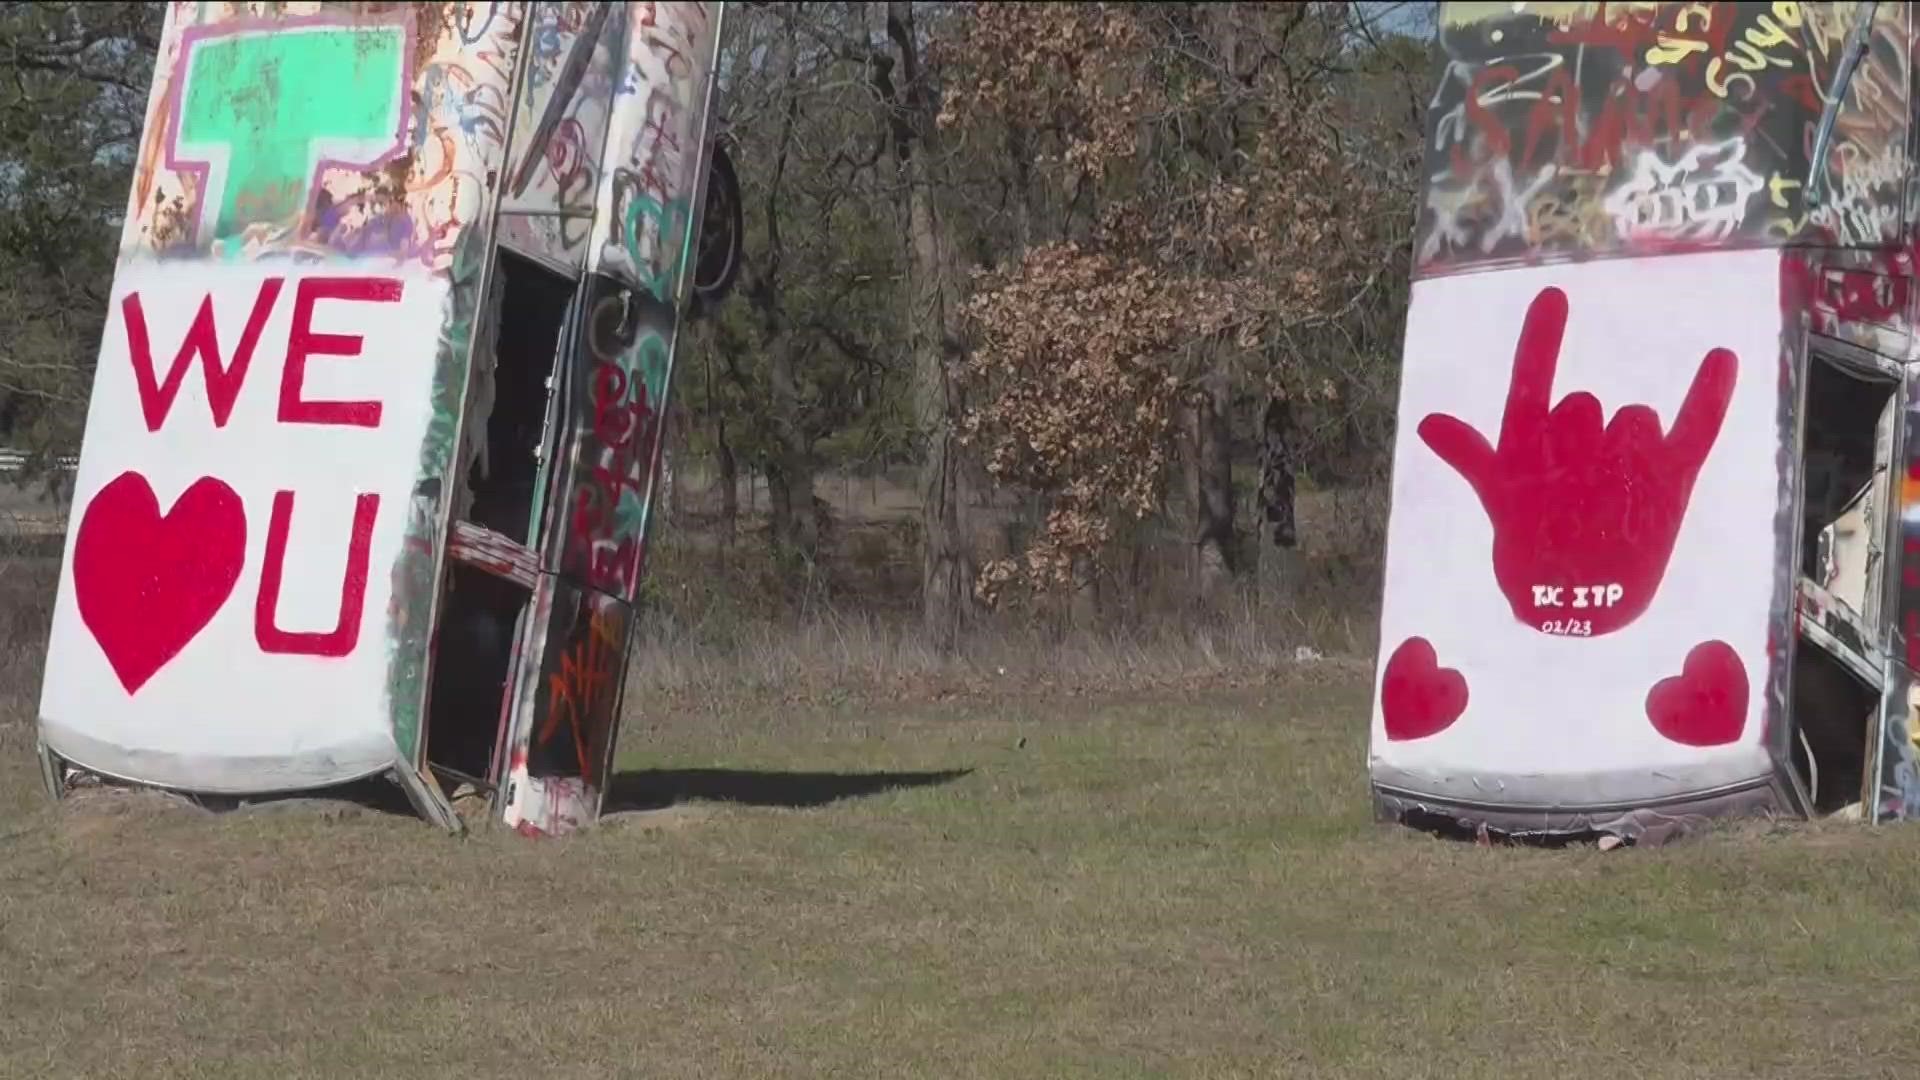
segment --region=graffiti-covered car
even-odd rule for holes
[[[1614,833],[1631,839],[1724,812],[1856,813],[1873,820],[1920,814],[1909,690],[1920,658],[1920,533],[1909,539],[1914,401],[1914,205],[1909,201],[1914,12],[1904,3],[1447,3],[1439,14],[1444,68],[1429,114],[1399,410],[1370,762],[1377,807],[1388,818],[1512,834]]]
[[[433,820],[457,828],[450,790],[477,790],[507,825],[557,833],[592,821],[604,797],[674,358],[713,173],[710,127],[721,5],[713,3],[507,3],[168,5],[85,430],[40,709],[39,738],[46,779],[56,795],[87,774],[208,795],[272,795],[387,775]]]

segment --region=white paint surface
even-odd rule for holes
[[[1774,588],[1780,369],[1779,252],[1761,250],[1556,265],[1424,280],[1413,285],[1400,401],[1370,762],[1375,782],[1434,797],[1523,808],[1652,802],[1762,777],[1771,772],[1763,740],[1770,607]],[[1724,346],[1738,355],[1738,381],[1718,439],[1702,467],[1662,587],[1639,620],[1602,638],[1552,637],[1519,622],[1494,580],[1490,521],[1471,487],[1416,434],[1429,413],[1448,412],[1497,440],[1517,341],[1529,303],[1547,285],[1565,291],[1570,309],[1551,401],[1583,389],[1597,395],[1608,420],[1624,404],[1649,404],[1668,431],[1706,352]],[[1713,638],[1728,642],[1744,662],[1749,684],[1748,720],[1738,743],[1702,749],[1669,741],[1647,719],[1646,698],[1656,682],[1679,673],[1690,649]],[[1453,726],[1421,740],[1387,741],[1377,692],[1387,659],[1412,635],[1431,640],[1441,666],[1460,670],[1469,685],[1469,705]]]
[[[407,506],[431,409],[430,388],[447,287],[428,277],[408,277],[395,304],[319,300],[311,324],[316,332],[363,336],[359,357],[313,356],[303,394],[309,400],[379,400],[384,411],[378,428],[283,424],[276,416],[298,281],[304,276],[363,276],[348,267],[228,266],[198,262],[125,264],[118,274],[90,406],[50,644],[41,708],[43,738],[54,751],[87,768],[137,781],[210,792],[289,790],[364,776],[396,763],[388,709],[388,619],[392,570],[401,549]],[[230,596],[199,635],[132,695],[119,682],[76,606],[72,555],[86,509],[101,487],[130,468],[148,477],[164,514],[187,486],[203,475],[218,477],[240,494],[248,521],[244,564]],[[138,289],[150,329],[156,372],[162,380],[201,300],[212,291],[224,360],[230,364],[262,279],[286,277],[227,426],[215,428],[200,363],[194,362],[160,432],[146,430],[129,355],[120,298]],[[351,653],[339,658],[265,654],[255,641],[255,608],[275,491],[296,492],[277,625],[287,631],[330,631],[337,615],[355,500],[360,493],[380,494],[359,637]]]

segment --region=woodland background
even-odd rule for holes
[[[635,678],[642,690],[691,692],[746,683],[806,694],[1007,680],[1114,685],[1250,676],[1309,655],[1371,651],[1424,105],[1437,72],[1431,3],[1053,4],[883,2],[729,5],[718,135],[738,168],[744,209],[745,255],[733,293],[704,313],[680,355],[668,454],[670,481],[655,517]],[[41,643],[53,572],[21,571],[49,541],[33,522],[59,519],[60,458],[76,452],[161,17],[158,4],[2,3],[0,31],[0,446],[25,452],[0,494],[0,591],[22,645]]]

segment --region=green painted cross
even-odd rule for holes
[[[400,140],[406,88],[401,86],[409,46],[407,26],[345,24],[264,32],[248,30],[195,43],[187,58],[175,153],[177,161],[208,161],[210,169],[202,204],[200,242],[215,242],[236,234],[247,224],[296,216],[305,206],[322,157],[370,164],[394,149]],[[217,206],[210,232],[204,227],[207,205]]]

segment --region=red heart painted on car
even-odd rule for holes
[[[156,496],[145,477],[129,470],[100,489],[88,505],[79,524],[71,567],[79,613],[129,694],[136,692],[200,633],[231,594],[244,562],[246,527],[243,502],[230,486],[208,476],[187,487],[167,514],[161,513]]]
[[[1746,668],[1735,650],[1723,641],[1711,641],[1695,646],[1687,655],[1681,674],[1661,680],[1648,692],[1646,712],[1655,729],[1672,741],[1694,747],[1720,746],[1738,741],[1746,723],[1749,689]]]
[[[1396,741],[1424,738],[1445,730],[1463,714],[1468,702],[1468,687],[1463,675],[1455,669],[1439,667],[1433,644],[1421,637],[1411,637],[1401,644],[1387,661],[1380,693],[1381,709],[1388,739]]]

